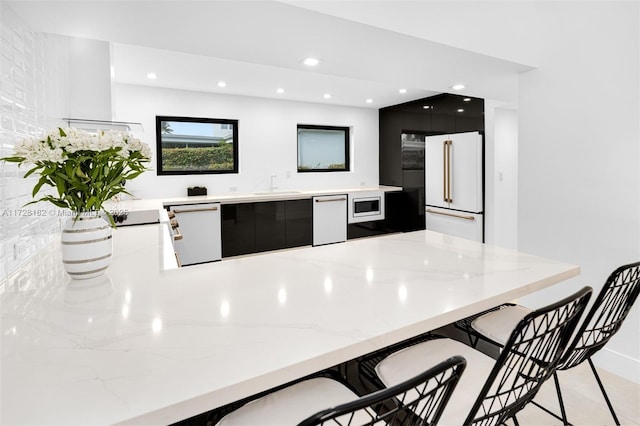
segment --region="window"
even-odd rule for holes
[[[297,128],[298,136],[298,172],[316,172],[339,171],[350,171],[349,152],[349,127],[343,127],[304,125],[298,124]]]
[[[238,120],[233,120],[206,118],[180,117],[156,116],[157,163],[157,175],[207,174],[222,173],[238,173]]]

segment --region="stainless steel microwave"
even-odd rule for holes
[[[384,219],[384,192],[376,192],[372,193],[368,192],[349,194],[348,223],[354,223],[380,220]]]

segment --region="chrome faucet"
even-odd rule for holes
[[[270,191],[273,191],[277,189],[276,181],[277,175],[274,174],[270,176]]]

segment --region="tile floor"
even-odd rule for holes
[[[576,426],[602,426],[615,424],[612,418],[588,364],[586,362],[573,369],[559,373],[559,379],[563,394],[568,418],[571,423]],[[598,368],[598,372],[611,399],[615,410],[622,425],[640,426],[640,385]],[[518,420],[521,426],[533,425],[531,426],[561,425],[562,422],[554,418],[537,407],[531,404],[518,414]],[[558,405],[553,382],[552,379],[545,384],[534,400],[555,412],[559,413]]]

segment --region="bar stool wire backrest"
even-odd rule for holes
[[[466,366],[466,360],[461,356],[453,356],[417,376],[392,387],[377,391],[354,401],[321,411],[302,421],[298,426],[335,425],[345,426],[350,425],[366,426],[387,424],[391,425],[424,426],[437,424],[444,409]]]
[[[573,295],[549,306],[534,311],[525,316],[515,328],[498,358],[485,384],[464,423],[466,425],[491,425],[502,424],[513,416],[534,398],[540,387],[553,373],[560,358],[567,346],[591,295],[592,289],[587,286]]]
[[[640,293],[640,262],[621,266],[611,273],[586,316],[567,352],[557,368],[559,370],[566,370],[574,367],[588,359],[604,346],[620,328]]]

